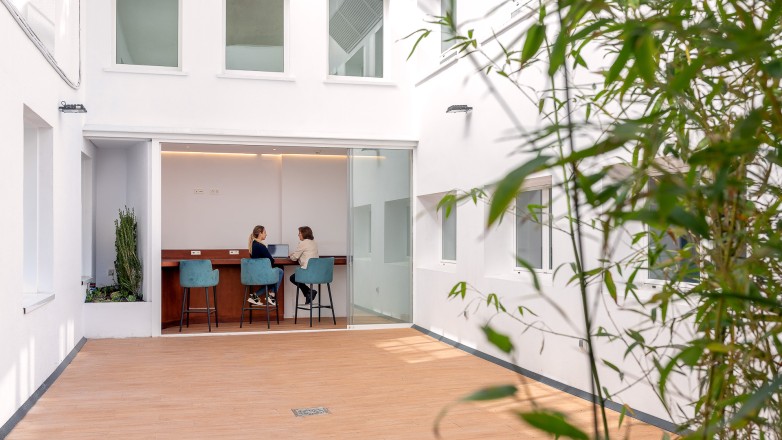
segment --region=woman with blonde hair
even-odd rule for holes
[[[298,261],[303,269],[307,269],[307,263],[309,259],[319,257],[317,244],[314,240],[314,236],[311,228],[307,226],[298,227],[298,235],[299,241],[297,247],[289,257],[292,261]],[[295,280],[295,273],[290,276],[290,281],[301,289],[306,300],[305,304],[310,304],[317,294],[317,290],[311,289],[304,283],[300,283]]]
[[[252,258],[268,258],[273,267],[274,259],[263,241],[267,238],[267,233],[264,226],[256,225],[249,237],[248,244],[248,249]],[[259,290],[251,294],[247,301],[258,306],[264,304],[258,295]],[[283,270],[277,266],[271,268],[278,273],[278,281],[276,285],[273,289],[273,292],[278,292],[283,276]],[[276,305],[276,297],[270,291],[266,299],[269,305]]]

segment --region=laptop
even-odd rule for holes
[[[269,244],[268,248],[273,258],[288,258],[289,254],[289,246],[286,244]]]

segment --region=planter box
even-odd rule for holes
[[[135,302],[131,303],[123,302],[109,303],[84,303],[83,318],[85,337],[90,338],[112,338],[145,337],[153,336],[152,315],[154,309],[151,302]]]

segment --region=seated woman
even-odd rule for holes
[[[267,233],[264,226],[258,225],[254,228],[249,238],[248,247],[252,258],[265,258],[269,259],[271,264],[274,265],[274,259],[263,241],[266,239]],[[278,281],[272,290],[276,293],[279,289],[283,276],[283,270],[277,266],[272,269],[278,273]],[[248,302],[257,305],[266,304],[257,296],[261,289],[251,294]],[[276,305],[275,295],[270,292],[267,296],[266,301],[272,306]]]
[[[307,226],[298,227],[298,234],[299,242],[297,247],[289,257],[292,261],[298,261],[303,269],[307,269],[307,263],[310,258],[319,258],[317,243],[314,240],[314,236],[311,228]],[[300,283],[295,280],[295,273],[290,276],[290,281],[301,289],[306,300],[305,304],[310,304],[314,299],[317,294],[317,290],[311,289],[304,283]]]

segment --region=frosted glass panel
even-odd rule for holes
[[[441,211],[442,229],[442,260],[451,261],[456,261],[456,243],[457,221],[457,211],[455,205],[447,217],[445,211]]]
[[[361,149],[352,151],[350,157],[351,213],[351,262],[350,266],[351,300],[349,321],[351,325],[407,323],[412,322],[412,296],[411,229],[412,219],[410,214],[411,180],[410,170],[411,152],[406,150]]]
[[[116,64],[158,66],[179,67],[179,47],[178,10],[179,0],[116,0]]]
[[[534,268],[543,269],[543,228],[540,223],[543,219],[541,214],[542,196],[542,190],[522,192],[518,195],[516,205],[516,254],[517,258],[525,261]],[[533,219],[531,212],[536,215]]]
[[[284,0],[226,0],[226,70],[277,72],[284,72]]]
[[[330,0],[329,43],[329,71],[331,75],[365,77],[383,77],[383,0]]]

